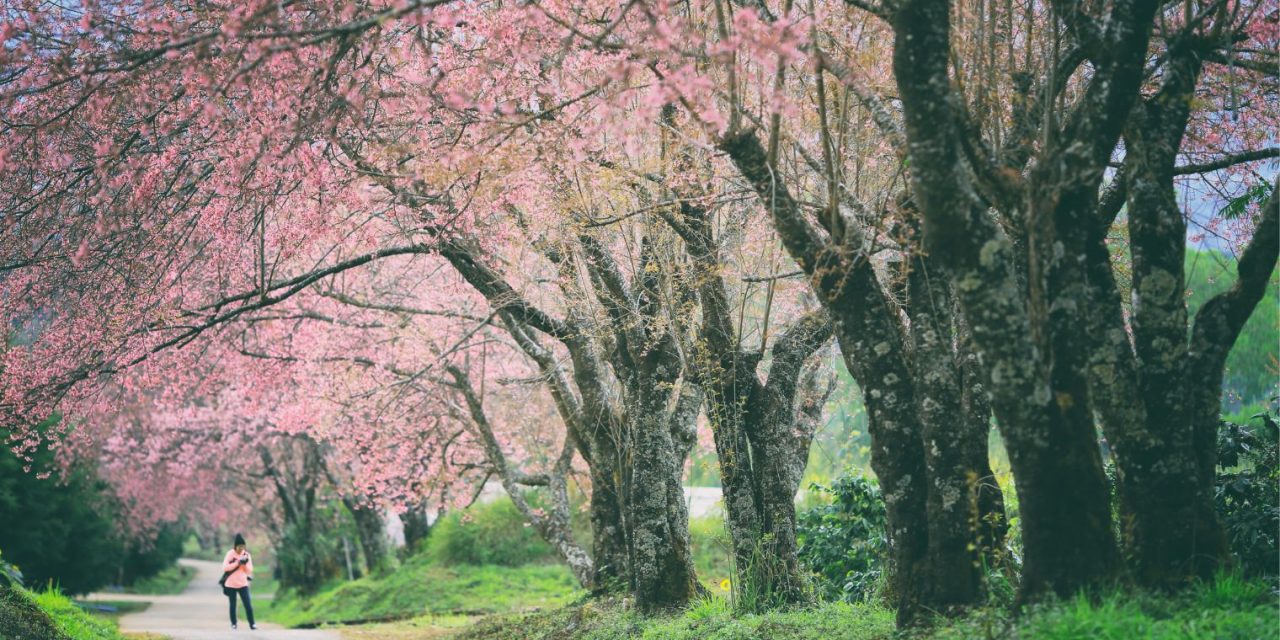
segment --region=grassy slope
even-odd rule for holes
[[[19,589],[4,589],[0,596],[0,630],[5,640],[124,640],[112,620],[88,614],[77,607],[70,599],[58,592],[52,590],[37,594]]]
[[[1263,584],[1229,578],[1176,598],[1113,593],[1093,603],[1085,599],[1042,605],[1015,619],[1002,609],[983,609],[962,620],[949,622],[928,631],[895,635],[892,612],[877,605],[824,604],[806,610],[734,617],[723,600],[706,600],[683,614],[666,617],[643,617],[615,603],[583,602],[557,610],[490,618],[461,633],[458,640],[748,640],[765,637],[775,640],[888,640],[905,637],[917,640],[954,640],[974,638],[1007,638],[1018,640],[1152,639],[1163,640],[1200,638],[1247,639],[1274,637],[1277,625],[1277,599]]]
[[[442,566],[432,561],[427,553],[413,557],[393,573],[361,579],[325,590],[306,601],[289,594],[278,594],[276,600],[263,607],[262,618],[288,626],[329,622],[376,619],[419,614],[496,613],[538,607],[560,606],[580,595],[572,576],[565,566],[552,564],[537,564],[518,567],[486,566]]]

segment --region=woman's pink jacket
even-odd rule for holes
[[[224,572],[232,572],[227,578],[225,582],[225,587],[233,589],[237,589],[245,587],[249,585],[249,578],[252,574],[253,570],[252,560],[250,554],[246,551],[242,554],[238,553],[233,549],[227,553],[224,559],[223,568]],[[248,559],[248,562],[242,565],[239,561],[243,557]]]

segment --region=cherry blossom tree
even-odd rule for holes
[[[0,314],[10,335],[0,354],[0,409],[17,450],[96,433],[114,455],[163,455],[194,484],[218,459],[265,434],[286,440],[305,470],[323,468],[365,499],[403,506],[458,504],[492,474],[587,586],[625,585],[645,611],[683,606],[697,592],[680,481],[700,411],[713,426],[740,586],[751,608],[803,600],[794,552],[794,495],[823,384],[808,360],[831,333],[869,408],[873,466],[886,497],[900,623],[914,623],[924,611],[956,612],[983,596],[979,558],[1004,543],[1003,508],[985,450],[993,415],[1011,457],[1023,522],[1023,596],[1071,592],[1114,576],[1120,561],[1095,423],[1115,450],[1127,548],[1143,583],[1163,586],[1213,574],[1227,554],[1209,497],[1223,361],[1275,269],[1275,180],[1262,175],[1275,116],[1275,3],[1117,1],[1104,6],[1039,1],[705,2],[562,0],[523,3],[424,1],[181,3],[154,1],[67,6],[6,0],[0,6]],[[1189,320],[1182,294],[1187,215],[1175,192],[1219,191],[1240,205],[1240,281]],[[568,489],[577,457],[590,480],[591,553],[568,536]],[[1106,237],[1121,222],[1128,232],[1135,296],[1125,307]],[[507,410],[513,380],[535,380],[545,428],[529,428]],[[545,487],[553,507],[540,512],[519,494],[527,487]],[[32,428],[58,409],[71,417],[52,433]]]

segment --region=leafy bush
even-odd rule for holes
[[[811,490],[830,497],[831,501],[805,510],[798,514],[799,559],[819,576],[818,591],[823,597],[851,602],[863,601],[871,596],[880,582],[887,560],[886,516],[884,504],[877,483],[860,476],[850,475],[839,479],[830,487],[814,484]]]
[[[105,486],[88,466],[75,468],[62,478],[40,478],[38,473],[59,473],[53,452],[44,447],[31,453],[31,461],[20,459],[7,448],[0,448],[0,523],[0,546],[7,560],[21,567],[28,585],[44,585],[54,581],[69,593],[89,592],[109,583],[117,577],[124,549],[112,520],[112,509]],[[9,434],[0,428],[0,441]]]
[[[518,566],[553,559],[554,551],[525,520],[510,500],[505,498],[490,503],[475,505],[464,511],[451,514],[436,524],[428,540],[428,552],[441,563],[451,564]]]
[[[1254,416],[1254,426],[1223,422],[1218,435],[1218,472],[1215,490],[1215,504],[1242,572],[1249,576],[1276,576],[1277,570],[1280,523],[1280,428],[1272,414],[1264,413]]]
[[[139,582],[152,577],[173,566],[182,554],[183,541],[187,534],[185,527],[171,524],[161,528],[155,539],[143,544],[135,541],[127,545],[127,550],[123,558],[121,570],[123,585],[132,586]]]

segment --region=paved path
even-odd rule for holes
[[[129,632],[148,632],[163,635],[175,640],[341,640],[335,631],[309,630],[292,630],[258,620],[258,630],[249,630],[242,606],[239,611],[240,625],[238,630],[230,630],[227,612],[227,600],[216,583],[221,574],[220,563],[188,559],[180,559],[180,564],[196,569],[194,579],[181,594],[168,596],[153,595],[93,594],[86,600],[129,601],[145,601],[153,603],[145,611],[126,615],[119,620],[122,630]]]

